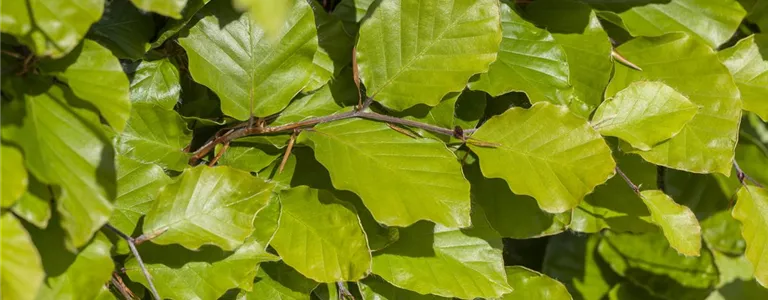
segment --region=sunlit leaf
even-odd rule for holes
[[[128,234],[132,233],[136,227],[141,216],[145,215],[150,209],[154,200],[162,187],[171,182],[171,180],[158,165],[142,163],[123,156],[117,156],[117,197],[114,204],[115,209],[109,221],[110,225]]]
[[[194,250],[205,244],[213,244],[225,250],[236,249],[254,229],[253,220],[257,212],[263,208],[269,200],[273,185],[246,172],[224,166],[211,168],[203,165],[193,168],[186,169],[176,181],[166,186],[160,193],[145,217],[142,231],[149,236],[160,235],[152,239],[153,243],[164,245],[171,244],[180,244],[186,248]]]
[[[32,175],[29,179],[29,184],[26,191],[10,209],[19,217],[33,224],[39,228],[44,228],[46,227],[51,216],[51,201],[52,197],[50,187],[42,183]],[[3,164],[5,164],[9,161],[3,160]]]
[[[685,206],[677,204],[673,199],[660,190],[647,190],[640,193],[640,197],[646,205],[651,214],[651,220],[662,229],[662,231],[672,247],[682,254],[689,256],[699,256],[701,245],[701,228],[696,217],[690,209]]]
[[[148,11],[154,12],[162,15],[171,17],[177,19],[181,18],[181,12],[188,0],[164,0],[160,1],[154,0],[131,0],[137,7],[143,10]]]
[[[768,100],[765,99],[768,95],[768,34],[757,34],[741,40],[734,46],[718,53],[719,57],[723,63],[730,71],[739,89],[744,109],[755,112],[764,120],[768,120]]]
[[[173,109],[179,99],[181,90],[180,77],[177,67],[167,58],[157,60],[143,60],[136,69],[131,80],[130,87],[130,100],[134,103],[149,103],[167,109]]]
[[[179,114],[174,111],[166,110],[160,107],[148,104],[134,104],[131,112],[131,116],[123,133],[117,137],[116,146],[117,152],[130,158],[147,163],[156,163],[166,168],[174,170],[182,170],[188,166],[189,154],[183,151],[191,141],[192,137],[189,129],[187,129],[186,124]]]
[[[485,142],[499,144],[499,147],[485,147],[469,144],[470,149],[478,155],[483,173],[486,177],[504,179],[515,194],[531,196],[536,199],[543,210],[552,213],[560,213],[576,207],[587,193],[591,193],[596,186],[603,183],[614,174],[615,163],[611,155],[611,150],[597,132],[583,119],[570,113],[567,108],[543,102],[535,103],[530,109],[513,108],[498,116],[491,118],[473,134],[472,138]]]
[[[310,299],[310,293],[318,284],[310,279],[305,278],[299,273],[287,266],[281,262],[261,264],[259,269],[258,276],[251,291],[240,291],[236,299],[243,300],[278,299],[299,300]]]
[[[371,267],[371,256],[362,227],[354,209],[340,201],[329,192],[324,190],[316,190],[305,187],[298,187],[288,190],[282,191],[280,195],[282,210],[278,228],[271,245],[280,255],[284,262],[309,278],[319,282],[356,281],[366,276]]]
[[[738,200],[732,212],[733,217],[742,223],[741,233],[746,241],[746,256],[752,264],[754,269],[754,275],[758,282],[765,287],[768,287],[768,258],[765,254],[768,247],[767,241],[768,231],[768,190],[751,185],[744,185],[738,192]]]
[[[632,83],[626,88],[618,92],[612,99],[608,99],[600,105],[592,118],[592,123],[601,134],[619,137],[628,142],[635,148],[646,151],[651,149],[656,144],[672,137],[679,133],[698,111],[698,107],[692,103],[685,97],[670,87],[660,82],[650,82],[643,81]]]
[[[35,294],[42,283],[45,275],[42,265],[40,257],[37,250],[34,246],[28,233],[19,221],[12,213],[6,212],[0,218],[0,257],[2,264],[0,264],[0,297],[7,299],[30,300],[35,299]]]
[[[663,82],[685,96],[701,109],[682,131],[671,139],[654,147],[648,151],[635,151],[648,161],[655,164],[697,173],[707,173],[718,172],[726,175],[730,173],[741,113],[738,88],[733,82],[727,68],[720,63],[715,52],[709,47],[698,40],[683,33],[674,33],[658,37],[644,37],[635,39],[620,46],[618,50],[622,55],[642,68],[643,72],[635,70],[621,64],[616,64],[616,69],[610,84],[606,91],[606,97],[612,97],[634,82],[647,80]]]
[[[318,126],[312,131],[305,131],[300,135],[310,141],[318,161],[326,167],[330,173],[333,184],[337,189],[349,190],[359,195],[376,220],[389,226],[407,226],[419,220],[428,220],[451,227],[465,227],[470,225],[469,214],[470,208],[469,185],[463,177],[460,166],[455,157],[442,143],[431,139],[415,139],[392,130],[386,124],[363,120],[348,119]],[[388,187],[383,189],[377,187]]]
[[[547,276],[535,271],[519,266],[505,267],[508,283],[513,290],[510,294],[506,294],[500,299],[543,299],[566,300],[571,300],[572,298],[563,284]]]
[[[233,2],[236,7],[242,10],[248,10],[249,13],[254,22],[260,26],[264,31],[266,36],[271,39],[277,39],[284,24],[288,20],[294,0],[234,0]]]
[[[497,96],[513,91],[522,91],[526,93],[533,103],[543,101],[559,104],[568,105],[572,91],[569,81],[569,67],[564,48],[553,37],[548,31],[536,27],[531,23],[522,19],[508,2],[501,2],[501,17],[503,36],[497,60],[490,67],[487,73],[482,73],[477,81],[470,83],[470,88],[485,91],[493,96]]]
[[[222,110],[225,114],[240,120],[248,119],[252,110],[256,117],[265,117],[281,111],[289,102],[309,81],[312,74],[312,61],[317,49],[317,33],[312,10],[307,2],[302,0],[292,0],[288,19],[280,28],[279,35],[273,40],[265,37],[265,30],[256,24],[247,15],[236,12],[229,1],[217,1],[207,6],[197,14],[202,17],[189,29],[189,34],[178,40],[189,56],[189,69],[194,79],[214,91],[221,100]]]
[[[485,72],[496,58],[501,38],[499,3],[492,0],[435,0],[431,1],[403,0],[383,1],[361,27],[356,50],[361,79],[366,88],[366,93],[389,108],[402,110],[418,104],[436,105],[447,93],[461,91],[473,74]]]
[[[3,143],[1,147],[2,174],[0,176],[2,179],[2,185],[0,188],[2,191],[0,202],[2,208],[6,208],[12,206],[24,193],[28,185],[28,175],[24,163],[22,154],[18,148]]]

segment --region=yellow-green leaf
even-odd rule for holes
[[[641,198],[648,208],[651,214],[651,219],[655,224],[659,226],[672,247],[682,254],[689,256],[699,256],[701,247],[701,228],[696,217],[688,207],[678,204],[670,197],[660,190],[647,190],[640,193]]]
[[[723,63],[730,71],[739,89],[744,109],[756,113],[764,120],[768,120],[768,52],[768,34],[756,34],[740,40],[737,44],[732,47],[719,52],[719,57]]]
[[[15,147],[3,143],[0,149],[2,166],[1,171],[0,178],[2,178],[2,185],[0,188],[2,191],[0,203],[3,209],[11,206],[20,198],[27,188],[28,182],[28,176],[27,171],[24,165],[24,159],[21,152]]]
[[[742,223],[741,231],[743,236],[746,241],[746,256],[752,264],[756,280],[763,286],[768,288],[768,257],[765,252],[768,251],[768,190],[751,185],[744,185],[737,193],[738,200],[732,212],[733,217]]]
[[[137,7],[143,10],[148,11],[154,12],[159,14],[171,17],[177,19],[181,18],[181,12],[188,0],[131,0]]]
[[[5,212],[0,219],[0,261],[0,298],[4,299],[27,300],[35,299],[35,294],[42,283],[45,275],[39,254],[32,241],[28,233],[19,221],[11,212]]]

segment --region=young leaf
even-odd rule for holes
[[[608,99],[599,106],[591,121],[594,127],[603,135],[616,136],[630,143],[634,148],[646,151],[652,148],[656,144],[672,137],[679,133],[698,111],[698,107],[692,103],[683,95],[661,82],[653,82],[641,81],[632,83],[627,87],[617,93],[612,99]]]
[[[722,51],[718,54],[720,59],[732,74],[741,94],[742,103],[745,110],[756,112],[763,120],[768,120],[768,102],[765,98],[768,93],[768,53],[768,34],[756,34],[741,40],[734,46]]]
[[[570,83],[573,87],[573,94],[568,106],[575,114],[586,117],[601,103],[603,98],[603,92],[609,80],[612,67],[611,58],[611,44],[596,15],[586,4],[571,0],[537,0],[530,4],[526,9],[527,16],[540,27],[546,28],[552,35],[557,43],[561,45],[567,55]]]
[[[188,0],[165,0],[161,1],[153,0],[131,0],[137,7],[143,10],[148,11],[154,12],[162,15],[171,17],[177,19],[181,18],[181,12]]]
[[[150,103],[168,110],[172,110],[179,100],[181,91],[180,76],[177,67],[171,62],[169,58],[165,58],[158,60],[145,60],[140,63],[132,77],[130,85],[130,99],[132,103]]]
[[[651,220],[660,227],[671,246],[681,254],[688,256],[699,256],[701,245],[701,228],[696,217],[688,207],[675,203],[675,201],[663,192],[659,190],[647,190],[641,192],[640,197],[646,205],[651,214]]]
[[[616,64],[616,69],[612,80],[606,91],[606,97],[612,97],[632,83],[638,81],[661,81],[688,98],[701,109],[681,132],[669,140],[654,147],[648,151],[635,151],[648,161],[655,164],[696,173],[705,173],[718,172],[726,175],[730,173],[741,113],[738,88],[733,82],[727,68],[720,63],[715,52],[702,42],[683,33],[674,33],[658,37],[645,37],[633,39],[619,47],[618,51],[641,67],[644,71],[637,71],[621,64]]]
[[[471,75],[487,71],[490,64],[496,59],[501,37],[499,3],[492,0],[435,0],[429,1],[407,0],[383,1],[361,26],[357,46],[357,59],[361,78],[369,95],[387,107],[397,110],[403,110],[418,104],[437,105],[446,93],[462,91]]]
[[[607,0],[585,0],[597,9],[617,14],[621,18],[617,25],[621,26],[634,36],[657,36],[673,32],[684,31],[707,43],[711,47],[716,47],[724,43],[731,37],[738,27],[746,13],[737,0],[691,0],[619,2]]]
[[[487,73],[481,74],[478,80],[469,84],[470,88],[485,91],[495,97],[513,91],[524,91],[533,103],[543,101],[566,105],[570,102],[572,88],[569,83],[569,67],[564,48],[559,44],[548,31],[538,28],[531,23],[521,18],[510,3],[505,1],[501,3],[501,18],[503,34],[497,60],[491,64]]]
[[[1,167],[2,173],[0,177],[2,180],[0,205],[4,208],[10,207],[23,195],[27,188],[28,182],[28,176],[26,168],[24,166],[24,160],[21,152],[15,147],[3,143],[0,149],[2,165]]]
[[[47,87],[39,86],[45,92],[34,95],[26,94],[23,101],[4,102],[2,107],[3,131],[3,139],[12,141],[20,145],[24,152],[26,165],[31,174],[43,182],[61,187],[54,190],[58,210],[62,215],[62,226],[66,229],[69,246],[80,247],[87,243],[95,232],[107,221],[112,212],[112,202],[115,196],[114,152],[101,128],[98,115],[94,112],[83,108],[86,104],[65,87],[54,84]]]
[[[147,163],[156,163],[166,168],[174,170],[182,170],[188,167],[189,154],[182,150],[188,146],[192,139],[191,133],[183,119],[174,111],[163,109],[157,106],[146,104],[134,104],[126,129],[117,139],[115,143],[117,152],[130,158]]]
[[[294,0],[234,0],[233,3],[239,9],[244,10],[248,10],[254,22],[260,26],[264,31],[267,38],[275,40],[278,38],[284,23],[288,20]]]
[[[552,213],[560,213],[576,207],[587,193],[591,193],[596,186],[605,182],[614,174],[615,163],[611,155],[611,150],[597,132],[583,119],[570,113],[567,108],[543,102],[535,103],[530,109],[513,108],[498,116],[493,117],[475,132],[472,137],[485,142],[499,144],[497,148],[483,147],[469,144],[470,149],[478,155],[482,172],[486,177],[504,179],[515,194],[533,196],[543,210]]]
[[[500,299],[542,299],[565,300],[571,300],[572,298],[563,284],[545,275],[521,266],[505,267],[508,283],[513,290],[510,294],[506,294]]]
[[[29,176],[29,184],[26,191],[10,209],[19,217],[31,223],[39,228],[46,228],[51,217],[51,201],[52,197],[50,187],[42,183],[36,178],[33,176]],[[3,160],[4,165],[9,161]]]
[[[373,255],[373,273],[397,287],[403,288],[422,294],[432,294],[447,297],[469,298],[480,297],[488,298],[497,297],[512,291],[507,282],[504,270],[501,250],[493,247],[484,239],[467,234],[457,229],[450,229],[424,222],[420,222],[409,227],[400,230],[400,239],[389,247]]]
[[[43,0],[29,0],[25,1],[3,1],[3,9],[0,15],[1,32],[9,33],[15,36],[38,56],[49,56],[55,58],[59,58],[67,54],[77,46],[92,24],[101,18],[104,8],[104,0],[59,0],[55,1]]]
[[[139,162],[124,156],[117,156],[117,197],[114,204],[115,210],[110,218],[109,223],[116,228],[125,233],[133,233],[141,216],[145,215],[150,209],[155,198],[162,187],[170,183],[171,179],[163,172],[163,169],[156,165]]]
[[[615,272],[625,277],[631,282],[648,290],[655,296],[667,299],[674,299],[689,300],[705,298],[718,281],[718,271],[715,265],[710,251],[702,251],[700,257],[690,257],[682,256],[670,247],[664,236],[660,233],[647,233],[639,235],[631,234],[612,234],[602,239],[598,248],[599,253]]]
[[[3,262],[0,265],[0,296],[4,299],[30,300],[34,299],[37,291],[43,282],[45,276],[40,257],[28,233],[19,221],[11,212],[4,212],[0,218],[0,258]],[[3,160],[4,165],[7,161]]]
[[[318,282],[357,281],[366,276],[371,267],[371,256],[362,227],[355,211],[339,200],[330,192],[323,190],[317,190],[306,187],[298,187],[280,192],[282,212],[278,229],[270,245],[279,253],[283,261],[305,276]]]
[[[768,258],[765,254],[768,247],[766,241],[768,234],[768,190],[751,185],[746,185],[739,189],[737,196],[738,200],[732,212],[733,217],[742,223],[742,227],[741,232],[747,244],[746,251],[746,256],[753,265],[755,279],[764,287],[768,287]]]
[[[408,290],[399,288],[392,285],[378,277],[371,276],[357,283],[360,293],[364,299],[389,300],[446,300],[451,298],[447,298],[434,295],[424,295]]]
[[[461,173],[461,168],[454,155],[441,142],[430,139],[415,139],[392,130],[386,124],[364,120],[348,119],[316,126],[314,130],[302,132],[300,139],[309,138],[317,160],[329,170],[335,189],[349,190],[359,195],[376,220],[390,226],[408,226],[419,220],[428,220],[450,227],[466,227],[470,225],[469,213],[470,209],[469,185]]]
[[[189,249],[197,249],[205,244],[213,244],[225,250],[236,249],[254,229],[253,220],[257,212],[265,206],[270,198],[273,185],[253,176],[246,172],[224,166],[211,168],[202,165],[197,167],[186,169],[176,181],[166,186],[160,193],[145,217],[143,231],[146,236],[160,235],[152,239],[153,243],[164,245],[177,243]]]
[[[305,299],[310,299],[310,292],[315,289],[317,283],[304,277],[297,272],[281,262],[275,262],[271,263],[264,263],[259,266],[258,276],[251,291],[245,291],[241,290],[236,299],[245,300],[278,299],[294,299],[298,300]]]
[[[88,37],[98,42],[110,50],[119,58],[135,60],[141,59],[150,47],[149,42],[155,35],[155,23],[152,15],[139,11],[129,0],[112,0],[107,2],[103,17],[91,27]]]
[[[76,96],[93,104],[116,131],[122,132],[131,111],[131,103],[129,99],[129,82],[118,59],[106,48],[91,40],[83,40],[82,48],[77,48],[65,58],[44,63],[41,67],[67,83]]]
[[[229,1],[218,1],[207,6],[197,14],[203,17],[189,29],[189,34],[178,40],[189,56],[189,69],[194,79],[214,91],[221,100],[221,109],[227,115],[240,120],[248,119],[251,114],[251,100],[254,116],[265,117],[281,111],[290,101],[309,81],[312,74],[313,58],[317,49],[317,33],[311,7],[304,0],[290,0],[292,4],[289,13],[289,18],[282,26],[276,40],[266,38],[264,29],[253,22],[248,16],[236,12]]]

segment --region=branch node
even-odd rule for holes
[[[137,261],[144,276],[148,283],[150,291],[156,300],[162,300],[157,291],[152,280],[150,273],[148,272],[138,251],[135,244],[135,240],[128,235],[119,230],[108,223],[107,222],[104,226],[112,231],[125,240],[128,244],[130,249]]]

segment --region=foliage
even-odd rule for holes
[[[0,299],[671,299],[768,299],[768,34],[768,2],[760,0],[189,0],[0,0],[1,73]]]

